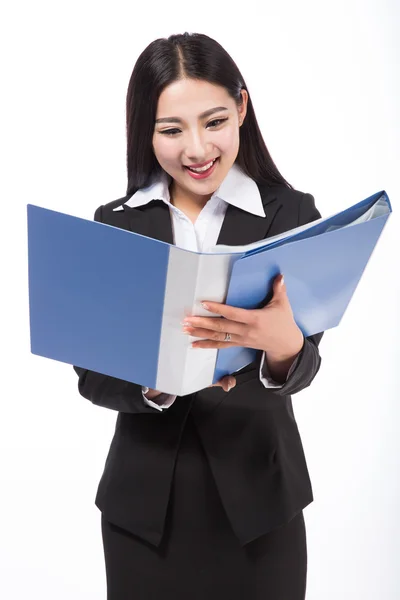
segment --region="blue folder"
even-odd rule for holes
[[[349,303],[392,210],[387,193],[382,191],[333,216],[242,248],[217,246],[214,253],[197,253],[132,232],[28,204],[28,243],[30,328],[32,353],[170,393],[182,395],[199,390],[254,361],[256,350],[236,347],[219,350],[191,348],[192,338],[182,333],[181,322],[186,314],[211,315],[200,306],[201,300],[209,299],[244,308],[258,308],[270,292],[273,278],[282,271],[296,322],[306,337],[338,325]]]

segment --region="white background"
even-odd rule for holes
[[[2,8],[0,39],[2,63],[1,124],[1,333],[2,341],[0,449],[1,463],[0,596],[6,600],[97,600],[106,598],[100,515],[93,501],[114,428],[116,412],[94,406],[77,393],[77,376],[70,366],[30,355],[28,321],[26,213],[27,202],[91,219],[97,206],[125,195],[125,96],[129,78],[138,55],[153,39],[187,31],[203,32],[218,40],[235,59],[247,83],[266,143],[282,174],[299,190],[312,193],[324,217],[385,188],[394,210],[340,327],[325,334],[321,343],[322,367],[312,386],[293,398],[313,484],[315,500],[305,511],[308,535],[309,568],[307,600],[394,600],[400,598],[399,435],[400,382],[399,377],[399,206],[399,3],[395,0],[337,0],[329,3],[319,0],[229,3],[149,2],[54,1],[10,2]]]

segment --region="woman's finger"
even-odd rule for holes
[[[227,392],[231,389],[236,385],[236,381],[235,377],[231,376],[227,375],[229,376],[225,376],[219,380],[219,381],[214,384],[212,384],[208,387],[220,386],[221,387]]]

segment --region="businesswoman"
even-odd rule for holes
[[[250,347],[256,349],[256,360],[212,386],[187,395],[175,396],[78,367],[80,394],[95,404],[117,411],[116,427],[95,500],[101,513],[108,600],[221,600],[301,600],[305,598],[307,563],[306,533],[302,509],[313,500],[311,484],[290,397],[310,385],[320,366],[319,343],[323,333],[305,338],[294,320],[279,265],[271,292],[259,308],[248,310],[208,301],[209,317],[192,315],[182,326],[182,333],[200,354],[204,348]],[[153,41],[140,55],[131,75],[127,96],[127,195],[97,208],[94,219],[195,251],[206,251],[216,244],[244,245],[277,234],[321,217],[310,194],[294,190],[277,170],[264,143],[245,82],[234,61],[218,43],[205,35],[187,33]]]

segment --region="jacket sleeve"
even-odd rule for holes
[[[141,385],[129,382],[75,366],[73,368],[79,377],[78,384],[79,393],[94,404],[100,406],[121,412],[132,413],[154,413],[167,412],[167,408],[156,408],[145,402]],[[94,218],[95,221],[103,222],[102,206],[96,210]]]
[[[160,410],[151,406],[144,402],[141,385],[136,384],[75,366],[73,368],[79,377],[78,386],[79,393],[85,398],[91,401],[93,404],[121,412],[132,413],[152,413],[159,414]],[[168,410],[163,408],[162,413]]]
[[[309,386],[315,377],[321,365],[321,358],[319,352],[319,344],[323,336],[323,332],[321,332],[305,338],[302,349],[297,357],[293,370],[289,371],[288,377],[282,386],[278,388],[270,388],[273,393],[279,395],[292,395],[300,391]],[[310,194],[304,193],[299,203],[298,226],[311,222],[320,218],[321,216],[315,205],[314,197]]]

